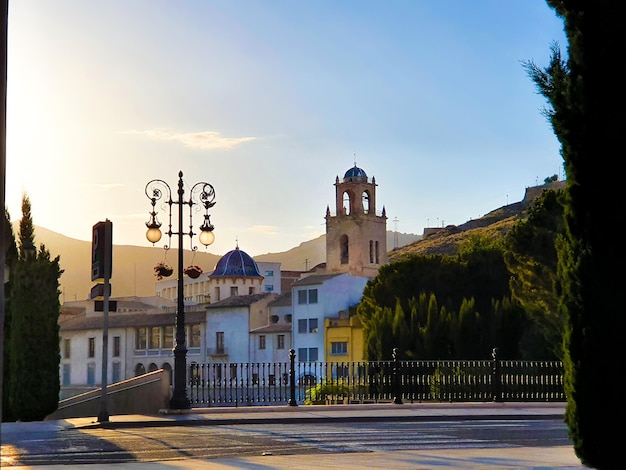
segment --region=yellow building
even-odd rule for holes
[[[324,325],[325,354],[324,361],[329,362],[354,362],[363,361],[364,355],[364,338],[362,325],[356,313],[355,308],[351,308],[348,310],[339,312],[338,318],[324,318]]]

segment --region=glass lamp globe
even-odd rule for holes
[[[149,241],[153,243],[153,244],[157,242],[161,239],[162,234],[159,228],[153,227],[152,227],[148,229],[146,233],[146,237]]]
[[[214,242],[215,238],[213,231],[205,231],[207,230],[203,231],[199,234],[199,240],[204,246],[208,246],[212,244]]]

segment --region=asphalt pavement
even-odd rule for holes
[[[188,410],[163,410],[157,415],[111,415],[107,421],[100,422],[94,417],[67,419],[34,423],[2,423],[2,435],[23,431],[24,427],[56,427],[60,429],[76,428],[80,429],[173,426],[253,424],[272,423],[306,423],[331,421],[340,422],[494,420],[564,419],[565,403],[557,402],[502,403],[487,402],[483,403],[392,403],[370,404],[291,406],[267,406],[196,408]],[[346,454],[274,455],[267,453],[263,455],[212,459],[192,459],[158,462],[139,462],[115,464],[89,465],[90,469],[204,469],[298,470],[303,469],[379,469],[392,470],[440,469],[584,469],[571,446],[513,447],[489,448],[435,449],[408,451],[352,453]],[[68,470],[68,466],[50,465],[45,470]],[[15,470],[29,467],[10,466]]]

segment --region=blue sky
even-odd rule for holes
[[[425,227],[464,223],[503,205],[521,200],[526,189],[555,174],[564,178],[558,143],[541,110],[545,105],[520,62],[548,63],[550,42],[557,41],[566,52],[562,22],[543,0],[409,0],[405,1],[153,0],[21,0],[9,2],[6,202],[13,219],[19,218],[22,192],[29,194],[35,224],[76,239],[91,240],[92,225],[107,218],[113,222],[114,244],[149,246],[144,234],[150,206],[144,191],[148,180],[163,179],[176,191],[179,170],[183,170],[187,189],[202,180],[214,185],[217,203],[211,212],[217,241],[207,250],[221,256],[238,245],[251,255],[285,251],[324,233],[326,206],[334,212],[334,181],[355,164],[377,179],[377,212],[386,207],[388,230],[420,234]],[[167,222],[166,212],[159,212],[160,221]]]

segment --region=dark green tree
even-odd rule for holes
[[[58,320],[60,311],[59,294],[59,279],[62,273],[58,257],[52,260],[49,251],[42,244],[38,251],[34,245],[34,228],[31,213],[31,205],[28,196],[24,195],[22,199],[22,218],[20,222],[18,259],[11,274],[11,289],[10,294],[12,315],[9,356],[11,376],[9,386],[9,405],[16,419],[23,421],[41,420],[57,409],[60,389],[59,368],[60,359],[59,332]]]
[[[455,357],[461,359],[472,359],[484,357],[485,353],[481,347],[484,341],[476,341],[482,336],[481,319],[479,312],[476,311],[474,298],[469,300],[465,299],[462,303],[459,312],[455,325],[454,331]]]
[[[609,417],[615,417],[616,407],[622,400],[621,387],[616,386],[617,361],[623,357],[621,338],[626,330],[626,321],[618,294],[624,286],[617,257],[621,250],[607,233],[607,224],[622,213],[624,207],[620,184],[606,184],[606,165],[600,165],[602,158],[611,158],[622,144],[626,118],[622,111],[626,108],[626,66],[623,59],[626,55],[626,43],[623,39],[622,28],[626,10],[626,4],[618,0],[546,0],[564,22],[568,46],[567,62],[563,60],[557,46],[553,45],[550,63],[544,70],[531,63],[526,64],[529,74],[549,104],[546,114],[560,143],[566,176],[565,221],[564,236],[557,240],[558,265],[557,276],[560,286],[562,314],[567,318],[564,342],[565,390],[567,397],[566,421],[576,454],[585,465],[601,469],[622,468],[621,434],[606,422]]]
[[[2,402],[2,421],[15,421],[13,412],[9,404],[9,390],[11,377],[11,373],[9,356],[10,352],[11,322],[11,299],[10,295],[11,289],[11,272],[13,272],[18,255],[17,245],[10,220],[10,213],[5,209],[5,220],[4,247],[6,247],[6,255],[5,260],[8,271],[8,278],[5,278],[5,298],[4,325],[2,341],[3,357]]]
[[[527,332],[526,345],[534,351],[530,354],[548,359],[563,359],[563,336],[566,320],[558,307],[559,301],[556,283],[557,262],[556,241],[558,235],[563,233],[563,220],[564,190],[544,190],[530,207],[527,218],[516,223],[506,236],[504,241],[506,248],[504,257],[507,267],[511,273],[510,284],[512,299],[520,304],[528,317],[533,323],[533,328]],[[536,333],[541,338],[531,339]]]

